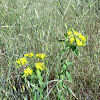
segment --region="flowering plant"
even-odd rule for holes
[[[68,70],[68,66],[73,66],[73,64],[69,61],[68,60],[68,55],[69,57],[71,50],[73,54],[75,54],[76,57],[79,58],[79,47],[82,47],[86,45],[86,40],[85,36],[82,35],[82,33],[72,30],[69,30],[65,35],[64,33],[65,39],[61,40],[58,41],[61,42],[64,44],[64,49],[60,52],[61,62],[60,60],[61,64],[59,74],[60,79],[63,80],[60,85],[61,88],[62,86],[70,93],[76,98],[77,98],[73,92],[72,91],[67,84],[64,84],[66,80],[70,82],[68,83],[72,83],[72,80],[70,72]],[[64,56],[66,57],[63,57]]]
[[[18,65],[18,71],[20,68],[23,69],[21,73],[21,77],[22,77],[24,81],[22,85],[23,88],[27,87],[26,88],[26,89],[29,93],[32,92],[32,95],[31,95],[34,100],[41,99],[39,100],[46,98],[49,94],[50,92],[47,93],[47,96],[45,96],[44,91],[44,89],[48,87],[47,84],[56,80],[47,80],[48,76],[46,79],[45,76],[45,75],[49,76],[50,75],[50,71],[49,73],[46,66],[46,61],[47,55],[42,53],[37,53],[36,55],[31,52],[24,55],[24,57],[18,59],[16,62]],[[73,65],[69,60],[68,62],[68,57],[71,51],[77,57],[79,57],[79,47],[82,47],[86,45],[86,40],[85,36],[82,35],[82,33],[72,30],[69,30],[65,35],[64,33],[65,39],[63,40],[58,40],[61,41],[64,45],[64,49],[60,52],[58,52],[58,53],[61,58],[60,62],[60,66],[58,70],[57,69],[57,74],[59,78],[58,82],[55,86],[60,89],[60,88],[64,90],[65,89],[70,93],[76,98],[77,98],[68,85],[70,83],[71,85],[72,81],[71,75],[69,70],[68,72],[68,67]],[[60,97],[61,92],[58,92],[59,99]],[[16,91],[16,87],[13,86],[13,87]],[[64,83],[68,82],[68,84],[66,84]],[[66,55],[67,52],[67,57]],[[63,56],[64,54],[64,58]],[[48,81],[45,81],[46,80]]]
[[[23,58],[19,58],[16,62],[18,65],[18,70],[22,69],[23,67],[23,71],[21,72],[21,76],[23,80],[24,78],[24,81],[22,85],[23,88],[27,87],[26,88],[26,89],[31,91],[34,90],[32,97],[33,98],[35,97],[35,93],[37,92],[41,94],[37,96],[39,97],[37,98],[42,98],[43,94],[43,86],[44,88],[43,83],[43,75],[42,75],[45,71],[46,70],[45,63],[45,58],[48,56],[45,54],[39,53],[35,55],[32,53],[28,53],[26,54],[25,54]],[[13,86],[13,89],[16,90],[16,87]],[[37,61],[37,62],[34,61],[38,60]],[[41,60],[42,58],[42,62]]]
[[[69,40],[71,44],[76,44],[78,46],[85,46],[86,44],[86,40],[85,36],[84,36],[80,33],[76,31],[68,31],[66,39],[67,38]]]

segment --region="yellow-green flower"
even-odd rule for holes
[[[76,40],[76,44],[79,46],[85,46],[86,44],[86,39],[82,34],[77,32],[78,31],[68,31],[68,36],[67,37],[72,45],[73,42],[74,44]]]
[[[83,35],[79,34],[78,36],[82,41],[86,41],[86,39]]]
[[[33,71],[34,70],[30,70],[32,69],[28,67],[28,69],[27,67],[24,71],[24,75],[22,76],[25,76],[32,75]]]
[[[35,63],[35,67],[38,69],[43,70],[45,68],[45,64],[43,63]]]
[[[78,46],[82,46],[83,45],[82,42],[83,41],[81,41],[77,38],[76,37],[76,42]]]
[[[25,57],[33,57],[34,54],[32,53],[27,53],[29,54],[25,54]]]
[[[73,32],[72,31],[68,31],[68,35],[72,34]]]
[[[70,43],[72,43],[76,40],[73,38],[72,38],[70,39]]]
[[[44,58],[48,56],[46,55],[41,53],[37,53],[39,54],[36,54],[36,57],[44,59]]]
[[[76,31],[74,31],[74,35],[78,35],[78,32]]]
[[[21,65],[25,65],[27,62],[26,58],[19,58],[16,62]]]

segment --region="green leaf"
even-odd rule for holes
[[[61,90],[59,90],[58,93],[58,100],[60,100],[61,96]]]
[[[77,99],[78,99],[75,95],[70,88],[63,84],[63,87],[71,94]]]
[[[64,35],[67,39],[67,34],[65,34]]]
[[[17,65],[17,70],[20,66],[21,68],[21,65]]]
[[[37,90],[36,94],[37,100],[39,99],[40,95],[39,94],[39,90]]]
[[[72,45],[69,47],[73,50],[71,51],[75,51],[76,47],[77,46]]]
[[[38,69],[37,71],[37,75],[39,80],[39,83],[42,87],[43,82],[42,84],[43,77],[42,79],[41,73]]]
[[[24,74],[23,74],[22,78],[25,77],[27,76]]]
[[[75,55],[78,57],[79,55],[79,51],[77,46],[71,45],[70,47]]]
[[[61,55],[62,55],[71,47],[67,46],[66,45],[65,49],[62,50]]]
[[[14,92],[15,91],[17,91],[15,86],[13,85]]]
[[[79,51],[77,47],[73,52],[78,58],[79,55]]]
[[[65,48],[66,52],[70,47],[68,46],[66,46]]]
[[[36,98],[36,94],[35,93],[34,100],[38,100]]]
[[[63,84],[63,87],[71,94],[77,99],[78,99],[70,88]]]
[[[71,76],[67,70],[66,69],[66,74],[70,82],[72,82]]]
[[[65,97],[61,96],[61,100],[66,100]]]
[[[61,39],[63,40],[59,40],[58,42],[64,42],[66,40]]]
[[[66,62],[68,63],[63,64],[63,69],[65,69],[66,70],[69,65],[73,65],[72,64],[71,62]]]
[[[65,64],[63,64],[63,69],[65,69],[66,71],[67,65]]]
[[[78,99],[70,88],[68,86],[68,91],[77,99]]]
[[[68,87],[67,86],[63,84],[63,87],[70,93],[71,93],[68,89]]]
[[[68,66],[73,64],[71,62],[67,62],[66,65]]]

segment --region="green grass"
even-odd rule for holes
[[[73,65],[68,67],[67,69],[71,75],[72,79],[72,83],[65,82],[70,88],[79,100],[99,100],[100,98],[100,77],[99,79],[100,71],[100,6],[100,1],[98,0],[0,0],[0,77],[0,96],[1,100],[12,100],[16,98],[15,100],[22,98],[24,98],[24,100],[28,100],[25,94],[20,94],[20,92],[14,93],[12,86],[12,85],[16,85],[15,78],[20,84],[21,82],[17,68],[16,61],[19,57],[23,57],[24,54],[29,52],[38,53],[43,52],[41,53],[46,53],[48,56],[46,63],[47,61],[47,66],[46,66],[49,71],[49,77],[47,74],[46,79],[46,81],[57,80],[59,80],[58,72],[61,64],[60,61],[63,57],[66,57],[67,53],[61,57],[57,54],[62,51],[64,47],[63,43],[58,42],[59,40],[64,39],[64,34],[67,33],[68,29],[72,28],[77,31],[82,33],[86,36],[88,37],[87,40],[87,44],[84,48],[80,48],[79,60],[71,51],[67,61],[73,62]],[[75,97],[66,90],[64,90],[59,86],[57,82],[53,82],[53,83],[48,85],[46,90],[44,90],[45,97],[46,96],[47,96],[47,100],[76,100]],[[65,97],[65,99],[60,98],[58,98],[60,94],[62,96],[60,97]],[[51,89],[50,95],[46,95],[48,94]],[[67,26],[65,29],[65,22]],[[33,94],[28,94],[31,95]]]

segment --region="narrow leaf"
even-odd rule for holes
[[[61,55],[62,55],[71,47],[67,46],[66,45],[65,49],[62,50]]]
[[[78,99],[70,88],[68,86],[68,89],[73,96],[77,99]]]
[[[66,65],[68,66],[73,64],[71,62],[67,62]]]
[[[66,74],[70,82],[72,81],[71,76],[67,70],[66,69]]]
[[[67,46],[65,47],[66,51],[71,47]]]
[[[43,79],[41,75],[41,73],[38,69],[37,71],[37,75],[39,80],[40,85],[42,85],[42,81]]]
[[[65,69],[66,71],[67,65],[65,64],[63,64],[63,69]]]

